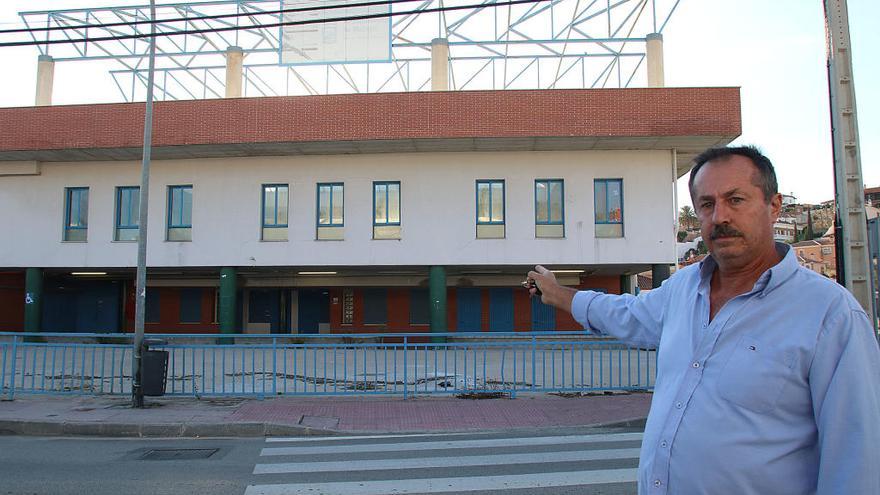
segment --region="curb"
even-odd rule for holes
[[[298,436],[309,436],[332,435],[337,433],[300,426],[265,423],[182,423],[148,424],[82,422],[52,422],[0,420],[0,435],[47,436],[93,436],[123,438],[170,438],[231,437]]]
[[[43,436],[93,436],[119,438],[205,438],[240,437],[245,438],[283,436],[295,437],[316,436],[325,436],[386,434],[393,433],[386,431],[355,431],[320,429],[295,425],[268,423],[181,423],[147,424],[86,422],[55,422],[0,420],[0,435]],[[567,426],[550,425],[541,428],[573,429],[592,428],[644,428],[647,418],[640,417],[617,421],[585,425]],[[476,428],[456,430],[430,430],[394,431],[393,434],[453,434],[458,433],[489,432],[534,431],[534,427],[522,428],[496,428],[488,429]]]

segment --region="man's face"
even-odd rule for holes
[[[781,206],[781,195],[777,194],[767,203],[760,188],[754,184],[753,177],[759,172],[750,159],[739,155],[733,155],[726,158],[706,163],[698,172],[693,184],[692,198],[697,215],[700,220],[703,239],[713,256],[721,266],[738,267],[744,266],[773,250],[773,224],[778,217]]]

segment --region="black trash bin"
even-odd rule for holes
[[[168,351],[149,349],[153,345],[165,345],[164,341],[156,339],[144,339],[142,344],[141,361],[141,387],[142,395],[147,396],[161,396],[165,394],[167,377],[167,371],[169,355]]]

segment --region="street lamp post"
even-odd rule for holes
[[[141,408],[144,404],[141,373],[142,367],[142,345],[144,333],[146,293],[146,266],[149,178],[152,138],[152,118],[154,71],[155,67],[156,31],[155,21],[156,17],[155,0],[150,0],[150,17],[149,60],[144,130],[144,139],[139,204],[138,251],[136,281],[135,325],[133,343],[132,378],[132,407]]]

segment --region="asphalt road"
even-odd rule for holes
[[[635,475],[642,432],[633,429],[567,430],[516,432],[323,438],[319,437],[207,439],[119,439],[0,437],[0,495],[92,494],[97,495],[183,494],[240,495],[352,495],[462,493],[485,495],[636,494]]]

